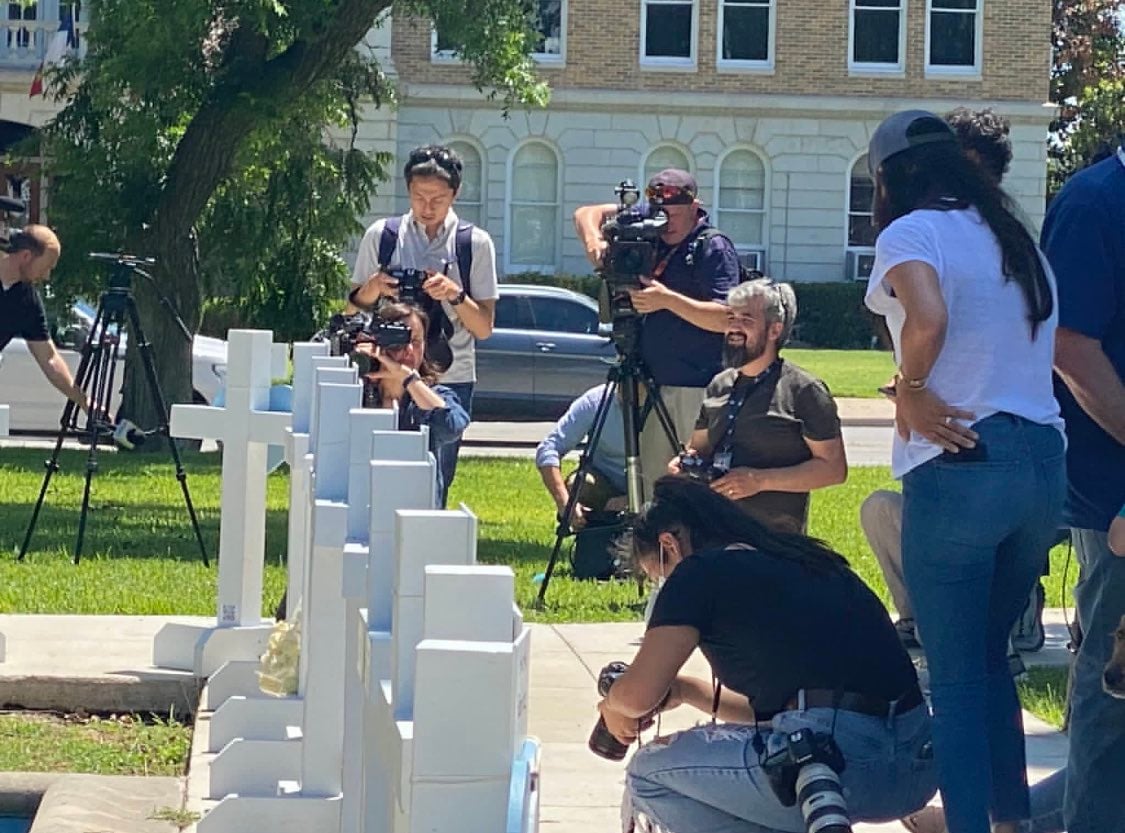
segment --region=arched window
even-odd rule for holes
[[[461,189],[454,209],[460,218],[477,226],[482,226],[483,215],[484,173],[481,156],[476,147],[465,141],[451,141],[448,146],[461,157],[463,168]]]
[[[723,230],[738,247],[762,247],[765,243],[766,177],[764,164],[757,154],[747,149],[738,149],[729,153],[723,158],[719,168],[717,182],[717,226]]]
[[[853,163],[849,176],[848,192],[847,239],[848,247],[868,248],[873,247],[875,242],[872,208],[874,192],[874,183],[868,168],[867,154],[863,154]]]
[[[507,238],[508,262],[511,267],[545,271],[552,271],[558,266],[558,243],[560,226],[559,169],[558,157],[552,148],[542,142],[531,142],[521,146],[515,153],[511,163],[509,215],[510,219]]]
[[[672,145],[663,145],[655,148],[650,152],[645,160],[642,172],[642,179],[639,185],[643,189],[654,175],[668,168],[675,168],[687,171],[692,170],[690,161],[685,153],[677,147]]]

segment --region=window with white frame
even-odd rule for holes
[[[643,189],[655,174],[670,168],[674,168],[691,172],[691,165],[687,156],[680,148],[670,145],[663,145],[655,148],[649,153],[645,160],[642,171],[642,176],[639,185]]]
[[[849,248],[869,249],[875,245],[875,235],[873,215],[874,182],[868,168],[867,154],[865,154],[855,161],[849,174],[847,222],[847,240]]]
[[[773,61],[773,41],[775,0],[720,0],[719,9],[720,50],[719,55],[720,66],[771,66]]]
[[[452,40],[442,34],[438,27],[434,26],[431,33],[431,59],[441,61],[452,61],[456,60],[455,45]]]
[[[695,60],[696,20],[695,0],[641,0],[641,59],[643,63],[692,64]]]
[[[483,167],[480,153],[471,143],[460,141],[452,141],[448,146],[459,155],[462,161],[462,182],[455,208],[458,217],[477,226],[482,226],[483,212]]]
[[[529,142],[516,151],[511,163],[509,214],[510,219],[507,238],[508,263],[511,267],[548,271],[558,266],[558,241],[560,225],[559,184],[559,167],[558,158],[554,150],[542,142]]]
[[[565,0],[538,0],[534,4],[533,13],[535,17],[534,23],[537,34],[537,41],[533,53],[535,58],[542,61],[561,61],[564,55],[565,31]]]
[[[945,72],[979,72],[981,68],[981,54],[982,0],[929,0],[927,18],[926,67],[928,71]]]
[[[717,177],[717,224],[739,249],[764,247],[765,238],[766,174],[762,159],[755,153],[747,149],[735,149],[722,158]]]
[[[853,69],[869,70],[900,71],[903,67],[903,60],[906,14],[903,0],[851,0],[851,10],[849,54],[849,67]]]

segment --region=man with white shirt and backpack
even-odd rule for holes
[[[368,228],[359,246],[349,297],[349,311],[374,309],[385,299],[400,299],[425,308],[431,320],[431,332],[427,334],[427,357],[443,369],[440,382],[452,390],[470,415],[476,375],[475,342],[492,334],[498,291],[493,241],[485,230],[460,220],[452,208],[462,184],[462,161],[452,149],[432,144],[411,150],[403,169],[411,208],[402,216],[379,219]],[[442,506],[454,476],[460,442],[444,447],[438,462],[443,474]]]

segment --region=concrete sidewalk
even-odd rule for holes
[[[585,743],[597,718],[595,680],[600,667],[612,660],[631,660],[643,631],[641,623],[533,625],[529,730],[543,742],[542,829],[546,833],[609,833],[619,829],[618,810],[623,783],[624,765],[607,762],[589,752]],[[152,636],[167,621],[210,621],[187,617],[67,616],[0,615],[0,632],[6,637],[6,661],[0,664],[0,702],[64,710],[146,710],[163,712],[199,691],[190,676],[151,667]],[[1029,778],[1036,781],[1066,763],[1066,738],[1027,714]],[[1067,663],[1066,633],[1061,610],[1045,612],[1048,640],[1042,652],[1024,655],[1028,665]],[[686,728],[705,718],[689,709],[679,709],[662,718],[662,732]],[[706,677],[710,671],[698,652],[688,661],[687,672]],[[860,831],[902,831],[898,824],[856,827]]]

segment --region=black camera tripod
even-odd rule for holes
[[[628,510],[633,515],[639,512],[642,502],[642,487],[639,460],[639,438],[643,423],[639,394],[642,384],[646,392],[645,409],[648,418],[655,414],[672,447],[682,449],[672,418],[653,378],[639,355],[639,317],[634,311],[622,315],[615,310],[613,339],[618,351],[618,361],[609,368],[607,383],[595,414],[595,419],[579,462],[567,503],[559,518],[554,546],[536,600],[537,607],[543,607],[548,586],[566,538],[576,534],[571,525],[586,476],[593,469],[593,456],[599,444],[604,426],[616,395],[620,390],[626,458],[626,479]]]
[[[167,403],[158,379],[151,353],[151,346],[145,336],[132,293],[132,275],[137,274],[154,283],[143,267],[153,265],[155,261],[122,254],[90,253],[90,259],[113,264],[107,289],[101,295],[91,330],[83,346],[74,384],[85,393],[90,407],[83,429],[78,426],[81,410],[73,401],[67,400],[60,421],[60,428],[51,458],[45,463],[46,473],[17,560],[24,561],[52,477],[59,469],[59,459],[64,440],[69,436],[84,436],[89,446],[73,563],[79,563],[82,553],[93,475],[98,470],[97,453],[99,439],[112,431],[112,424],[98,415],[97,410],[108,405],[112,394],[123,334],[127,326],[144,370],[146,383],[157,414],[158,426],[145,434],[163,436],[169,448],[204,564],[209,567],[208,557],[187,483],[187,477],[177,445],[170,435]],[[191,334],[166,297],[160,294],[160,300],[190,343]]]

